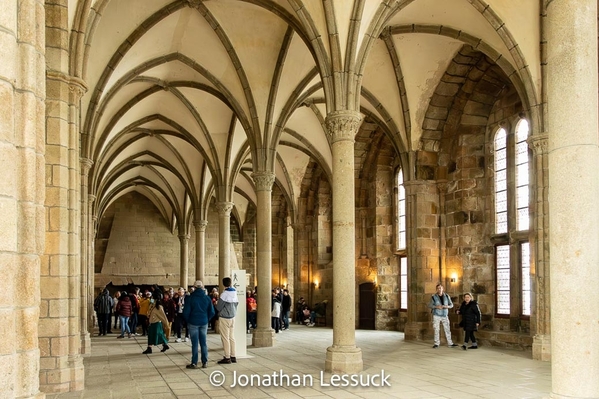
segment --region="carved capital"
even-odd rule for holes
[[[208,221],[206,220],[202,220],[198,221],[194,221],[193,224],[195,228],[196,232],[205,232]]]
[[[270,172],[254,172],[251,176],[256,186],[257,191],[271,191],[273,185],[275,181],[275,177],[274,173]]]
[[[97,197],[96,196],[92,194],[88,194],[88,202],[91,204],[95,201]]]
[[[182,243],[183,242],[189,240],[190,236],[189,234],[179,234],[178,237]]]
[[[360,126],[362,119],[360,113],[355,111],[344,110],[342,111],[335,111],[328,114],[325,121],[328,136],[331,143],[334,143],[340,141],[354,141],[355,136]]]
[[[219,202],[216,204],[216,208],[219,214],[219,216],[230,216],[230,214],[233,208],[234,204],[231,202]]]
[[[81,174],[87,176],[94,162],[90,159],[86,158],[80,158]]]
[[[440,194],[443,194],[447,193],[448,185],[448,181],[446,180],[438,180],[437,183],[437,188]]]
[[[533,151],[534,155],[541,155],[548,154],[548,133],[543,134],[535,135],[528,138],[527,142],[530,148],[531,147]]]

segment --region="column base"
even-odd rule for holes
[[[352,374],[361,372],[363,369],[362,353],[360,348],[354,346],[348,347],[332,346],[327,348],[325,363],[325,371],[333,373],[343,373]]]
[[[431,322],[409,322],[405,324],[404,335],[404,340],[410,340],[423,341],[427,335],[428,330],[431,326]]]
[[[538,334],[533,337],[532,356],[534,360],[549,361],[551,360],[551,335],[546,335]]]
[[[255,347],[273,347],[274,343],[273,330],[269,328],[267,329],[262,329],[258,328],[253,332],[252,337],[252,345]]]
[[[91,355],[91,338],[89,333],[87,332],[83,332],[85,333],[81,333],[80,338],[80,345],[81,354],[87,356]]]

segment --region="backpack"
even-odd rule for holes
[[[254,302],[249,302],[248,306],[249,310],[249,312],[256,312],[257,310],[257,304],[254,300]]]

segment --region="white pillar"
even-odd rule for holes
[[[230,214],[233,208],[233,202],[218,202],[216,206],[219,216],[219,284],[220,288],[219,293],[225,289],[222,283],[222,279],[226,277],[231,277],[230,272],[230,218]]]
[[[547,2],[547,88],[549,155],[549,184],[550,256],[552,398],[599,398],[599,306],[595,306],[597,288],[599,284],[599,208],[596,203],[599,197],[598,78],[597,0],[564,1]]]
[[[187,290],[189,285],[188,278],[188,272],[189,268],[188,263],[188,244],[190,236],[186,234],[179,234],[180,244],[180,286]]]
[[[354,111],[336,111],[328,115],[326,119],[327,134],[331,137],[333,161],[332,197],[333,203],[333,327],[333,345],[327,348],[325,364],[325,369],[330,372],[353,373],[362,371],[363,366],[361,349],[355,346],[355,266],[356,262],[355,243],[355,224],[354,139],[361,122],[361,115]]]
[[[195,230],[196,234],[196,260],[195,279],[197,280],[204,281],[205,273],[205,233],[208,221],[204,220],[199,221],[194,223]]]
[[[256,347],[273,347],[273,335],[271,325],[271,316],[272,264],[272,236],[271,193],[275,178],[274,173],[268,172],[258,172],[251,175],[256,185],[257,195],[257,221],[256,225],[257,283],[258,290],[257,307],[257,328],[253,334],[253,345]]]

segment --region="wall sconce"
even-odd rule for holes
[[[450,279],[451,284],[452,283],[456,283],[457,281],[457,274],[453,273]]]
[[[313,285],[314,288],[317,289],[319,288],[319,284],[317,280],[314,280]]]

